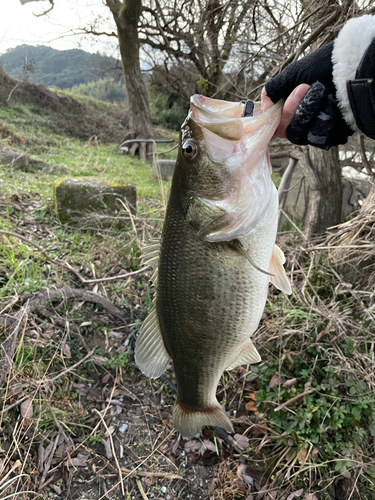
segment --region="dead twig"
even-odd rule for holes
[[[91,350],[86,356],[76,363],[70,367],[64,370],[57,375],[51,379],[45,379],[40,381],[39,383],[42,384],[54,382],[63,376],[72,371],[81,364],[88,360],[93,354],[95,350]]]
[[[143,500],[148,500],[148,498],[144,490],[142,485],[141,480],[138,479],[136,480],[138,488]]]
[[[58,444],[60,437],[60,432],[56,437],[55,441],[54,441],[52,450],[45,464],[44,469],[38,490],[40,491],[45,487],[45,483],[46,477],[50,468],[52,460]]]
[[[180,475],[164,472],[141,471],[137,470],[133,470],[125,468],[121,468],[122,472],[127,475],[127,477],[133,476],[134,475],[142,477],[151,477],[162,478],[171,480],[176,479],[187,479]]]
[[[0,234],[11,236],[19,239],[33,246],[39,250],[45,257],[49,262],[55,265],[63,268],[71,272],[84,284],[89,284],[98,283],[106,281],[113,281],[113,280],[126,278],[140,274],[150,269],[150,266],[145,266],[139,270],[111,277],[88,280],[83,277],[80,273],[71,267],[68,263],[53,259],[49,255],[43,248],[34,242],[23,236],[9,231],[0,230]]]
[[[122,471],[118,461],[113,441],[111,432],[110,432],[106,423],[103,416],[101,414],[97,409],[93,409],[94,412],[98,414],[106,430],[111,445],[113,457],[114,457],[119,474],[119,478],[121,487],[122,494],[125,498],[125,491],[123,482],[124,480],[122,476]]]
[[[12,367],[13,361],[13,357],[16,344],[20,327],[22,323],[25,323],[25,317],[27,317],[28,307],[28,302],[25,307],[20,310],[15,321],[16,324],[13,326],[8,337],[1,345],[1,356],[0,379],[0,388],[10,372]]]
[[[274,410],[275,412],[279,411],[289,405],[295,402],[299,399],[317,390],[315,387],[314,389],[310,389],[303,392],[295,396],[289,400],[285,402],[279,406]]]

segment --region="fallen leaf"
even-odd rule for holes
[[[185,451],[194,453],[198,453],[198,455],[203,455],[207,450],[211,451],[216,452],[216,449],[215,444],[210,441],[206,439],[202,440],[204,441],[191,440],[185,443]]]
[[[291,493],[287,498],[287,500],[294,500],[292,499],[297,498],[301,496],[304,490],[302,489],[296,491]]]
[[[105,435],[108,436],[112,435],[115,431],[115,428],[112,424],[106,431]]]
[[[78,467],[82,467],[86,465],[87,465],[87,461],[90,455],[78,454],[77,457],[73,458],[68,458],[65,463],[66,466],[69,467],[73,467],[71,466]]]
[[[318,499],[315,495],[311,493],[307,493],[304,497],[303,500],[318,500]]]
[[[239,479],[247,485],[249,485],[253,486],[254,482],[254,480],[251,476],[246,473],[247,466],[244,464],[242,464],[238,466],[237,471],[237,475]]]
[[[305,448],[301,450],[297,457],[298,461],[302,464],[304,464],[306,461],[307,457],[307,453],[308,453],[306,448]]]
[[[121,338],[125,335],[124,334],[123,332],[119,332],[111,330],[111,331],[108,332],[108,336],[110,336],[116,338]]]
[[[250,400],[245,406],[246,410],[254,412],[258,411],[257,410],[256,403],[254,401]]]
[[[287,365],[290,370],[293,367],[294,361],[291,355],[289,354],[288,353],[285,359]]]
[[[66,343],[64,343],[62,347],[62,351],[65,356],[69,359],[71,358],[71,353],[70,346]]]
[[[274,374],[271,379],[270,384],[269,382],[269,387],[272,388],[280,385],[282,382],[281,378],[277,375],[279,374]]]
[[[312,376],[309,376],[308,380],[307,381],[304,386],[304,391],[307,391],[311,386],[312,380]]]
[[[272,377],[270,381],[270,387],[272,390],[272,387],[276,387],[281,384],[282,381],[280,377],[279,377],[276,372]]]
[[[51,484],[50,486],[51,490],[52,488],[54,492],[59,495],[61,494],[62,490],[59,486]]]
[[[201,446],[201,444],[199,441],[193,440],[189,440],[191,441],[187,441],[184,446],[186,452],[195,452],[199,450]]]
[[[32,400],[30,399],[26,399],[28,400],[23,401],[20,406],[20,412],[22,417],[25,418],[32,418],[33,414],[33,409]]]
[[[89,389],[87,385],[82,383],[75,383],[73,384],[73,388],[80,396],[84,396],[87,394],[88,390]]]
[[[105,374],[102,378],[102,380],[101,380],[103,384],[106,384],[112,376],[110,373]]]
[[[107,459],[109,460],[113,457],[111,447],[110,440],[109,438],[105,439],[103,437],[102,442],[103,443],[105,448],[106,454]]]
[[[297,383],[298,381],[297,377],[292,379],[288,380],[287,381],[283,383],[283,387],[287,388],[291,387]]]
[[[97,364],[102,366],[107,360],[108,359],[104,357],[99,355],[94,355],[91,357],[91,361]]]
[[[249,446],[249,438],[246,437],[246,436],[239,434],[235,434],[234,437],[234,439],[239,447],[244,450],[245,449]]]
[[[218,478],[214,478],[211,483],[208,489],[207,494],[208,496],[212,494],[215,489],[216,489],[219,484],[219,482]]]
[[[249,393],[246,397],[254,401],[256,401],[256,394],[254,393]]]
[[[206,450],[210,450],[211,451],[216,452],[216,447],[214,443],[206,439],[204,439],[202,444],[203,444],[202,448],[200,452],[203,455]]]
[[[172,423],[172,420],[170,419],[163,419],[162,421],[165,426],[170,427]]]

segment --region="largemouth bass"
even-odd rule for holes
[[[229,432],[234,431],[230,420],[216,399],[216,389],[223,371],[242,365],[261,362],[260,356],[250,338],[257,328],[265,306],[269,281],[286,293],[291,293],[290,284],[283,268],[284,254],[275,244],[277,228],[278,202],[277,191],[270,176],[271,170],[267,146],[279,123],[282,106],[277,104],[262,114],[259,103],[255,103],[253,117],[242,117],[245,104],[220,101],[196,95],[191,98],[190,112],[181,128],[179,150],[160,244],[150,245],[145,253],[145,261],[155,269],[152,279],[156,287],[155,304],[142,326],[136,343],[135,356],[136,363],[143,373],[153,379],[161,376],[172,358],[178,386],[178,396],[173,412],[173,426],[185,437],[196,435],[204,425],[220,426]]]

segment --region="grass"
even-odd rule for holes
[[[268,489],[276,492],[273,498],[285,500],[291,494],[302,489],[301,498],[311,492],[310,500],[332,499],[339,484],[349,481],[346,498],[372,500],[375,480],[375,386],[373,356],[375,341],[374,291],[348,283],[329,250],[302,251],[298,235],[290,232],[281,237],[294,292],[290,298],[271,290],[261,325],[253,340],[262,354],[263,363],[249,370],[245,366],[223,374],[218,393],[234,421],[236,433],[249,439],[241,461],[213,431],[205,430],[201,439],[213,441],[216,449],[196,456],[188,453],[170,428],[172,394],[162,381],[147,381],[134,365],[132,353],[137,332],[150,307],[154,290],[147,285],[148,274],[102,283],[83,284],[67,267],[52,264],[39,250],[15,237],[0,233],[0,341],[9,348],[10,328],[18,337],[11,355],[13,363],[0,392],[3,410],[0,423],[0,497],[31,490],[57,498],[86,484],[99,484],[93,497],[100,498],[116,483],[119,472],[109,449],[108,433],[97,411],[112,430],[119,466],[136,467],[141,461],[143,470],[162,472],[167,475],[159,485],[151,473],[143,487],[158,496],[161,483],[177,498],[197,498],[195,474],[201,464],[211,465],[209,483],[216,482],[210,498],[223,500],[242,499]],[[152,177],[150,165],[118,154],[117,145],[85,141],[48,131],[49,112],[16,102],[0,110],[3,145],[23,150],[33,158],[27,171],[3,166],[0,172],[0,229],[22,234],[44,248],[51,258],[70,265],[86,279],[110,277],[140,268],[140,243],[160,236],[164,208],[161,184]],[[55,217],[52,198],[53,182],[63,175],[122,179],[138,186],[138,214],[118,229],[83,219],[80,227],[63,227]],[[62,289],[66,285],[106,297],[124,312],[120,320],[95,303],[62,300],[28,311],[29,301],[42,289]],[[126,477],[127,496],[139,498],[139,490],[134,478]],[[182,469],[189,485],[168,478],[168,474]],[[32,402],[33,416],[27,416],[19,401]],[[125,421],[131,428],[121,437],[116,431]],[[55,446],[51,463],[41,457]],[[137,456],[120,457],[121,446]],[[164,194],[170,184],[162,182]],[[8,323],[13,316],[19,323]]]

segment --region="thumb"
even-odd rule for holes
[[[286,130],[289,125],[292,121],[295,115],[297,109],[301,101],[307,92],[311,85],[305,84],[301,84],[291,93],[285,102],[283,109],[281,118],[279,126],[275,132],[275,136],[285,138],[286,136]]]

